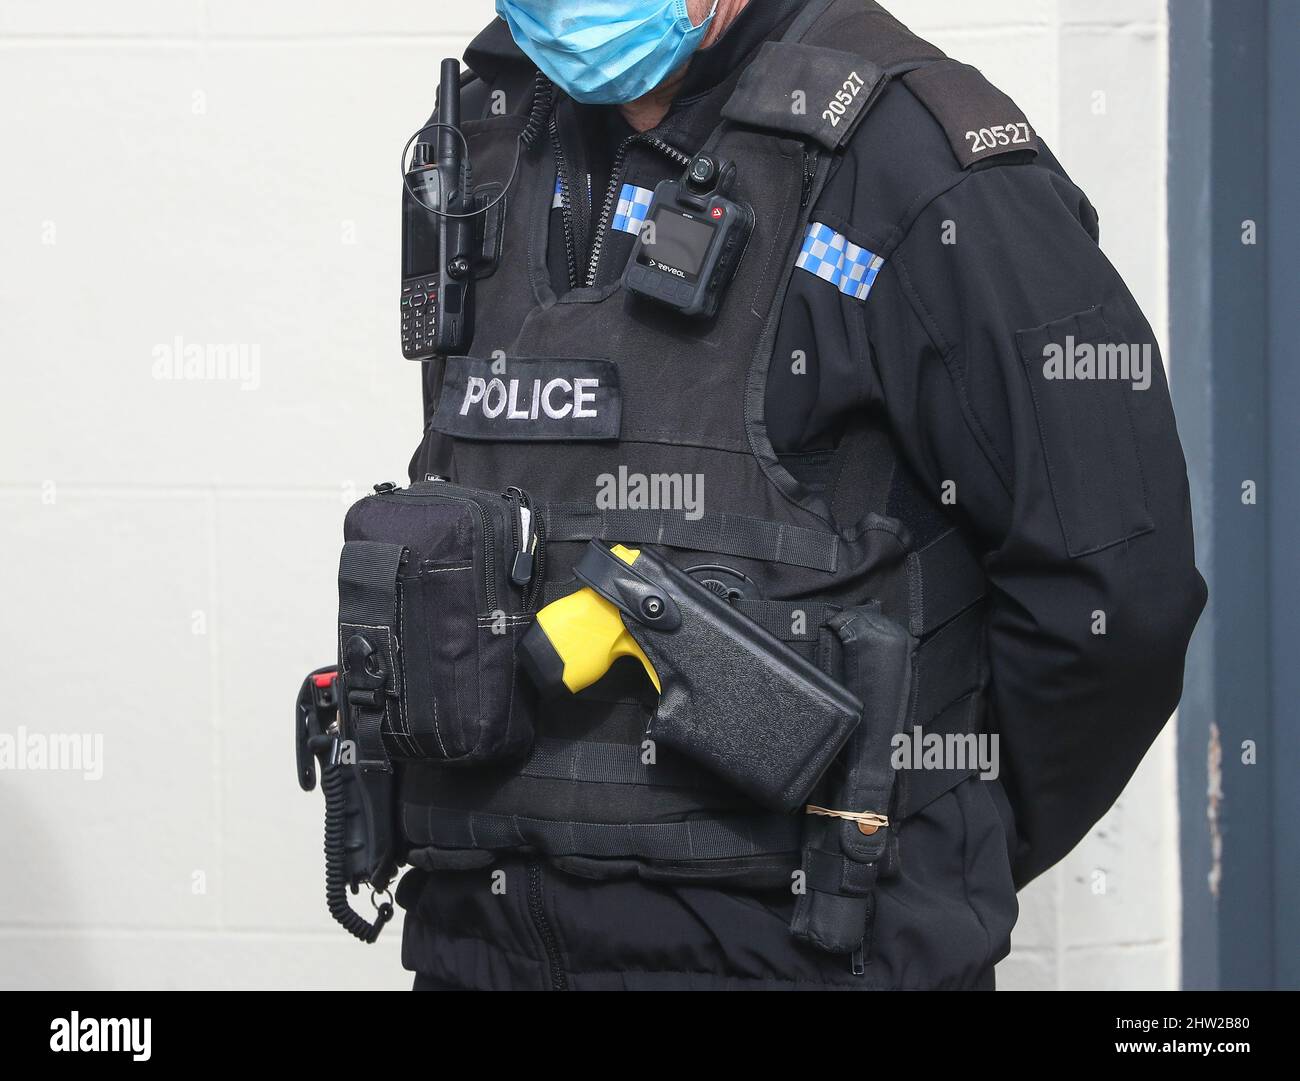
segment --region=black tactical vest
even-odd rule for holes
[[[781,41],[768,42],[726,93],[721,122],[701,148],[737,164],[736,197],[755,211],[754,233],[716,318],[702,324],[629,296],[618,283],[554,294],[546,261],[558,162],[544,139],[523,154],[507,196],[497,270],[478,282],[471,355],[428,362],[425,391],[428,431],[410,467],[413,482],[435,472],[467,487],[497,491],[513,485],[530,492],[547,530],[547,602],[578,588],[570,569],[591,538],[649,547],[681,568],[723,567],[706,575],[741,584],[734,602],[744,614],[835,676],[862,665],[830,625],[837,613],[872,605],[914,637],[906,716],[864,721],[883,807],[896,823],[970,774],[954,771],[895,776],[888,764],[889,738],[900,724],[938,732],[977,732],[984,714],[983,575],[959,535],[949,529],[916,551],[902,522],[885,516],[885,495],[899,466],[886,435],[863,426],[844,437],[833,472],[849,499],[803,487],[778,461],[763,426],[765,387],[782,305],[813,207],[839,154],[891,78],[945,58],[874,5],[856,0],[820,0],[805,7]],[[647,764],[642,744],[656,698],[639,665],[618,661],[604,679],[579,695],[542,704],[533,751],[523,761],[464,770],[411,762],[400,764],[402,826],[413,863],[430,868],[487,865],[500,850],[533,852],[578,873],[757,884],[787,883],[808,837],[810,815],[770,813],[664,748]],[[509,178],[531,102],[512,90],[516,113],[465,122],[476,186],[495,191]],[[704,512],[596,506],[601,480],[630,474],[704,476]],[[841,113],[822,109],[851,77],[863,87]],[[844,875],[837,864],[810,870],[824,881]],[[885,866],[892,829],[876,839]]]

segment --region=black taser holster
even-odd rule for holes
[[[878,880],[897,873],[897,831],[889,816],[894,794],[895,771],[891,763],[893,738],[902,732],[909,713],[915,640],[900,624],[885,617],[875,605],[847,609],[827,621],[842,645],[843,682],[864,704],[863,720],[813,796],[826,802],[809,805],[802,856],[803,892],[797,896],[790,930],[795,937],[829,953],[851,954],[854,973],[863,974],[865,945],[874,913],[874,889]]]

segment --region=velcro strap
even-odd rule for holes
[[[897,770],[895,789],[896,803],[890,819],[901,820],[916,814],[938,798],[979,772],[978,765],[970,763],[975,754],[967,754],[968,765],[963,768],[924,768],[924,747],[916,745],[918,736],[922,739],[933,736],[944,738],[950,735],[980,736],[985,712],[985,700],[983,694],[973,693],[954,702],[943,712],[928,722],[918,734],[915,728],[910,732],[912,752],[921,761],[904,763],[914,767]],[[965,751],[978,751],[978,745],[966,740]]]
[[[345,544],[340,558],[339,579],[339,622],[358,626],[371,625],[392,627],[396,611],[396,580],[404,549],[399,545],[367,541],[350,541]]]
[[[403,821],[406,836],[413,847],[500,849],[535,847],[551,856],[630,857],[671,860],[736,858],[798,851],[800,819],[793,815],[735,815],[649,823],[589,823],[554,821],[510,815],[458,811],[404,804]]]
[[[956,529],[951,529],[917,552],[910,554],[907,559],[910,604],[909,629],[918,638],[930,633],[986,595],[986,577],[966,541]]]
[[[986,681],[982,652],[985,615],[983,607],[971,607],[928,638],[918,647],[915,657],[915,687],[909,721],[913,725],[926,725],[956,700],[982,689]]]
[[[839,539],[834,533],[762,519],[723,513],[705,513],[697,519],[688,519],[679,511],[620,509],[605,510],[584,503],[557,503],[544,506],[548,542],[598,539],[628,543],[648,543],[689,550],[736,556],[830,572],[837,568]]]
[[[339,593],[338,641],[341,693],[347,700],[347,710],[357,747],[357,765],[386,773],[392,769],[383,738],[384,727],[401,733],[404,725],[392,723],[390,715],[394,703],[401,709],[399,670],[397,577],[404,550],[400,545],[352,540],[344,545],[340,560],[338,579]],[[354,635],[361,635],[382,658],[384,677],[375,704],[369,707],[351,694],[358,681],[351,679],[346,652],[347,641]]]

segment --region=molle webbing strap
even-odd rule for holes
[[[546,779],[564,779],[578,782],[712,790],[717,789],[717,781],[699,767],[679,757],[662,757],[652,765],[646,764],[641,744],[607,743],[539,737],[534,742],[531,753],[518,770],[520,775]]]
[[[699,519],[688,519],[679,511],[629,510],[604,510],[582,503],[549,504],[543,508],[549,542],[599,539],[613,542],[657,544],[675,548],[742,557],[830,572],[837,569],[839,538],[833,533],[755,518],[723,513],[704,513]]]
[[[548,820],[512,815],[444,810],[407,803],[403,807],[403,829],[412,847],[499,849],[538,847],[551,856],[630,857],[667,860],[744,858],[799,850],[800,816],[727,815],[678,821],[643,823],[588,823]]]
[[[834,151],[842,147],[883,90],[890,76],[945,57],[941,51],[914,35],[877,4],[860,0],[817,0],[800,13],[783,39],[765,43],[723,108],[722,116],[733,123],[785,133]]]
[[[404,550],[400,545],[354,541],[344,544],[339,567],[339,660],[343,695],[348,695],[348,711],[357,745],[357,765],[386,772],[392,769],[383,741],[382,730],[392,704],[399,701],[397,626],[398,621],[397,576]],[[367,705],[358,691],[367,674],[350,672],[347,646],[352,637],[360,635],[382,658],[383,685],[378,687],[375,705]]]
[[[840,610],[840,606],[816,601],[772,601],[745,599],[739,599],[731,603],[736,609],[774,637],[787,643],[818,642],[820,632],[828,620]],[[802,629],[802,634],[795,630],[796,625]]]

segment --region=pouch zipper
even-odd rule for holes
[[[511,566],[507,570],[508,577],[513,575],[514,559],[522,555],[531,556],[533,564],[527,585],[523,587],[523,611],[532,611],[539,597],[545,568],[545,530],[532,504],[531,497],[519,487],[509,486],[501,496],[512,508],[507,516],[510,522],[513,553]],[[487,612],[498,611],[496,583],[496,556],[495,531],[488,512],[479,501],[466,496],[453,495],[444,491],[440,495],[444,498],[465,503],[473,507],[478,514],[484,539],[484,581]],[[517,508],[528,508],[530,522],[525,538],[521,513]],[[427,483],[446,485],[449,481],[439,480]]]
[[[505,498],[515,505],[511,518],[513,554],[510,570],[511,581],[524,591],[524,611],[533,610],[544,574],[545,558],[545,530],[527,492],[516,486],[509,486],[504,493]],[[522,569],[527,571],[527,577],[522,581],[518,580]]]
[[[535,927],[542,940],[548,964],[552,991],[568,991],[567,976],[564,970],[556,939],[544,909],[542,894],[542,869],[539,863],[528,863],[528,901],[530,914]]]

